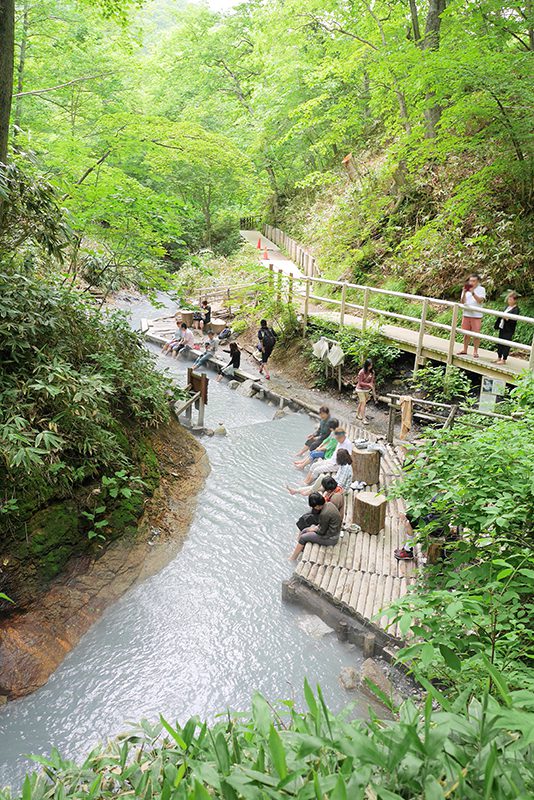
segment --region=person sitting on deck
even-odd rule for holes
[[[226,366],[221,368],[221,372],[217,379],[218,383],[222,380],[223,376],[232,377],[235,375],[235,371],[240,368],[241,358],[241,353],[236,342],[231,342],[228,350],[223,352],[229,353],[230,357],[230,361]]]
[[[206,364],[212,359],[216,352],[218,347],[218,342],[213,331],[209,331],[208,336],[205,342],[205,352],[199,356],[198,356],[193,365],[194,370],[195,369]]]
[[[344,429],[338,427],[334,433],[337,443],[337,445],[332,457],[330,458],[319,460],[311,467],[305,479],[305,483],[309,485],[313,483],[321,473],[335,473],[338,467],[337,460],[337,453],[342,449],[346,450],[352,456],[353,444],[346,435]]]
[[[310,449],[303,459],[294,461],[295,466],[299,469],[303,469],[308,465],[317,459],[328,458],[332,457],[337,447],[337,440],[335,436],[335,431],[339,425],[339,421],[335,418],[330,418],[326,424],[329,434],[317,448],[313,450]]]
[[[297,522],[299,533],[296,546],[289,560],[296,560],[308,542],[325,546],[332,546],[338,543],[342,525],[342,517],[335,505],[331,502],[327,502],[321,493],[312,493],[309,497],[308,502],[312,512],[304,515]]]
[[[188,328],[186,323],[182,322],[180,326],[180,336],[179,341],[170,347],[173,357],[177,358],[180,353],[185,353],[192,349],[194,345],[194,336],[192,330]]]
[[[343,448],[337,451],[336,456],[337,471],[332,476],[343,492],[348,491],[351,487],[353,479],[352,460],[352,455],[345,449]],[[295,489],[288,486],[287,488],[291,495],[300,494],[304,496],[308,496],[314,491],[319,491],[324,484],[325,477],[321,474],[312,485],[307,484]]]
[[[326,406],[321,406],[319,410],[319,424],[316,430],[308,436],[303,447],[296,455],[296,457],[302,456],[309,451],[317,449],[327,437],[330,432],[328,426],[328,422],[330,418],[330,409]]]
[[[177,330],[170,340],[166,342],[166,344],[162,346],[162,354],[166,355],[171,351],[173,346],[179,342],[181,338],[181,329],[179,325],[179,321],[181,320],[181,316],[178,312],[175,316],[176,326],[177,324]]]

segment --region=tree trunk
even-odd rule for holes
[[[23,92],[24,86],[24,76],[29,23],[29,0],[24,0],[22,25],[20,43],[20,50],[17,68],[17,86],[14,111],[13,128],[13,138],[17,136],[21,128],[22,108],[23,99],[19,95]]]
[[[7,163],[7,157],[9,134],[9,126],[13,89],[14,53],[15,7],[14,0],[0,0],[0,163]]]
[[[426,22],[424,39],[422,41],[422,48],[428,50],[438,50],[440,45],[441,15],[445,9],[446,5],[446,0],[430,0]],[[436,104],[424,110],[424,114],[426,125],[426,138],[435,138],[437,125],[441,116],[441,107]],[[434,93],[430,91],[427,95],[427,101],[432,100]]]
[[[385,526],[385,520],[387,500],[385,496],[380,495],[370,492],[360,492],[355,494],[354,499],[354,505],[353,522],[359,525],[364,533],[378,535]]]
[[[352,453],[353,465],[353,477],[355,481],[364,481],[369,486],[378,485],[380,481],[380,469],[381,455],[378,450],[361,450],[354,446]]]

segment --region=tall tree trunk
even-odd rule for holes
[[[22,107],[23,98],[18,95],[23,92],[24,86],[24,76],[29,24],[29,9],[30,7],[29,0],[24,0],[23,11],[22,26],[20,40],[20,49],[17,67],[17,86],[14,110],[13,129],[13,137],[17,136],[21,127]]]
[[[438,50],[440,45],[441,15],[445,9],[446,5],[446,0],[430,0],[426,21],[424,37],[422,41],[422,48],[428,50]],[[437,103],[425,109],[424,114],[426,125],[426,138],[435,138],[437,125],[441,116],[441,108]],[[430,91],[427,95],[427,101],[432,100],[434,93]]]
[[[14,0],[0,0],[0,163],[7,163],[9,132],[9,126],[13,89],[14,53],[15,7]]]

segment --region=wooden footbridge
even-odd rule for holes
[[[364,331],[370,327],[378,328],[386,339],[401,349],[415,355],[414,371],[428,359],[451,365],[491,378],[515,384],[526,369],[534,370],[534,317],[516,316],[516,320],[529,326],[532,332],[532,343],[502,341],[496,336],[481,333],[476,337],[486,342],[510,344],[513,354],[504,365],[497,365],[495,351],[481,348],[477,360],[471,355],[459,355],[460,346],[457,340],[464,334],[461,328],[462,304],[441,299],[382,289],[370,286],[326,279],[319,275],[316,260],[282,231],[266,225],[263,232],[256,230],[241,230],[242,237],[252,245],[262,244],[259,253],[273,284],[285,288],[288,299],[301,304],[305,329],[311,317],[330,321]],[[395,303],[395,298],[405,300],[409,314],[377,307],[377,298]],[[506,316],[502,313],[488,308],[481,308],[483,315],[494,319]],[[432,316],[447,311],[451,314],[451,323],[437,322]],[[446,336],[436,335],[437,330]],[[290,256],[297,258],[297,264]]]

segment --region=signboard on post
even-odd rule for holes
[[[202,400],[205,406],[208,402],[208,379],[205,373],[198,374],[194,372],[192,368],[189,368],[187,380],[193,394],[200,393],[201,400]]]
[[[486,377],[482,377],[481,387],[479,401],[479,410],[484,411],[494,411],[498,398],[504,396],[506,392],[506,382],[503,380]]]

